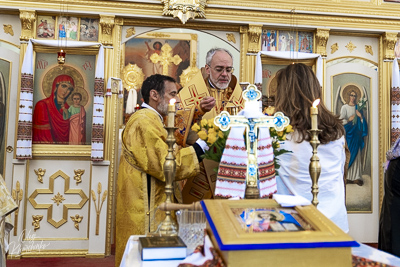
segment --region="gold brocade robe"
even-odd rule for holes
[[[193,144],[198,138],[197,133],[191,130],[191,126],[195,123],[199,123],[201,119],[211,119],[218,115],[229,106],[235,107],[244,108],[244,101],[242,95],[242,89],[239,85],[235,76],[232,76],[231,81],[226,89],[218,89],[211,86],[208,77],[203,78],[200,71],[190,80],[180,92],[179,95],[183,109],[178,111],[174,125],[179,129],[175,132],[178,145],[185,147],[188,144]],[[196,177],[187,179],[180,184],[182,192],[183,203],[188,204],[204,199],[208,199],[213,198],[216,181],[216,173],[212,170],[218,167],[218,163],[205,159],[200,165],[200,172]],[[207,96],[213,96],[216,102],[215,107],[207,113],[201,110],[200,105],[201,99]]]
[[[11,223],[11,218],[7,215],[9,215],[18,208],[17,204],[14,201],[6,186],[5,182],[2,176],[0,174],[0,243],[1,257],[0,266],[6,266],[6,250],[8,234],[14,226]]]
[[[198,136],[189,130],[194,123],[198,123],[202,119],[211,119],[218,115],[229,106],[244,108],[244,100],[242,96],[242,89],[238,83],[236,77],[232,75],[231,81],[226,89],[220,89],[214,88],[210,85],[208,77],[203,78],[200,70],[185,86],[179,93],[179,96],[181,100],[182,109],[178,110],[175,122],[175,126],[178,128],[176,132],[177,143],[181,146],[185,147],[188,144],[192,144],[197,140]],[[201,98],[210,96],[214,98],[216,102],[215,107],[207,113],[201,110],[200,105]]]
[[[119,266],[127,241],[131,235],[143,235],[149,232],[155,231],[159,223],[164,219],[165,215],[163,211],[157,210],[158,205],[165,201],[165,179],[163,169],[163,165],[168,151],[168,146],[166,142],[167,132],[164,127],[163,122],[158,113],[148,108],[144,108],[134,113],[130,118],[125,128],[122,138],[122,142],[123,150],[120,161],[117,185],[116,228],[116,266]],[[195,151],[192,147],[182,148],[176,155],[176,180],[182,179],[195,176],[199,170],[199,163]],[[150,199],[148,196],[147,174],[151,175],[151,186]]]

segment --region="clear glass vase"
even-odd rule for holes
[[[187,246],[188,252],[192,252],[198,245],[202,245],[204,242],[204,231],[206,227],[206,219],[205,215],[203,211],[193,211],[185,209],[176,212],[177,220],[179,227],[179,232],[178,234],[183,241]]]

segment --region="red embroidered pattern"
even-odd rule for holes
[[[22,74],[21,75],[21,92],[33,93],[33,76],[32,74],[28,74],[24,73]]]
[[[397,104],[398,106],[400,103],[400,88],[398,87],[393,87],[391,91],[391,104],[393,105]]]
[[[232,146],[228,144],[225,146],[225,148],[235,150],[239,150],[244,151],[247,149],[245,147],[233,146]]]
[[[92,143],[102,143],[103,141],[104,136],[103,131],[103,125],[101,124],[93,124],[92,127]]]
[[[257,149],[258,150],[270,149],[272,146],[273,145],[269,144],[266,146],[258,146]]]
[[[32,138],[32,122],[21,122],[21,120],[18,124],[18,128],[17,137],[18,140],[31,140]]]
[[[241,169],[236,169],[236,168],[220,166],[218,173],[218,176],[225,179],[244,179],[246,176],[246,169],[240,168]]]
[[[97,96],[103,96],[104,94],[104,79],[100,78],[95,78],[94,91],[94,95]]]

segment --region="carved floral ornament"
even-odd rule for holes
[[[205,18],[205,12],[206,0],[161,0],[164,4],[163,15],[171,15],[174,17],[178,17],[184,25],[191,17],[193,19],[197,17]]]

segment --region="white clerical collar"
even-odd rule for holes
[[[163,123],[163,121],[164,120],[160,113],[154,109],[154,108],[147,104],[148,103],[143,102],[141,106],[143,108],[147,108],[152,110],[157,113]]]
[[[212,88],[217,89],[214,85],[208,77],[208,80],[209,84]]]

